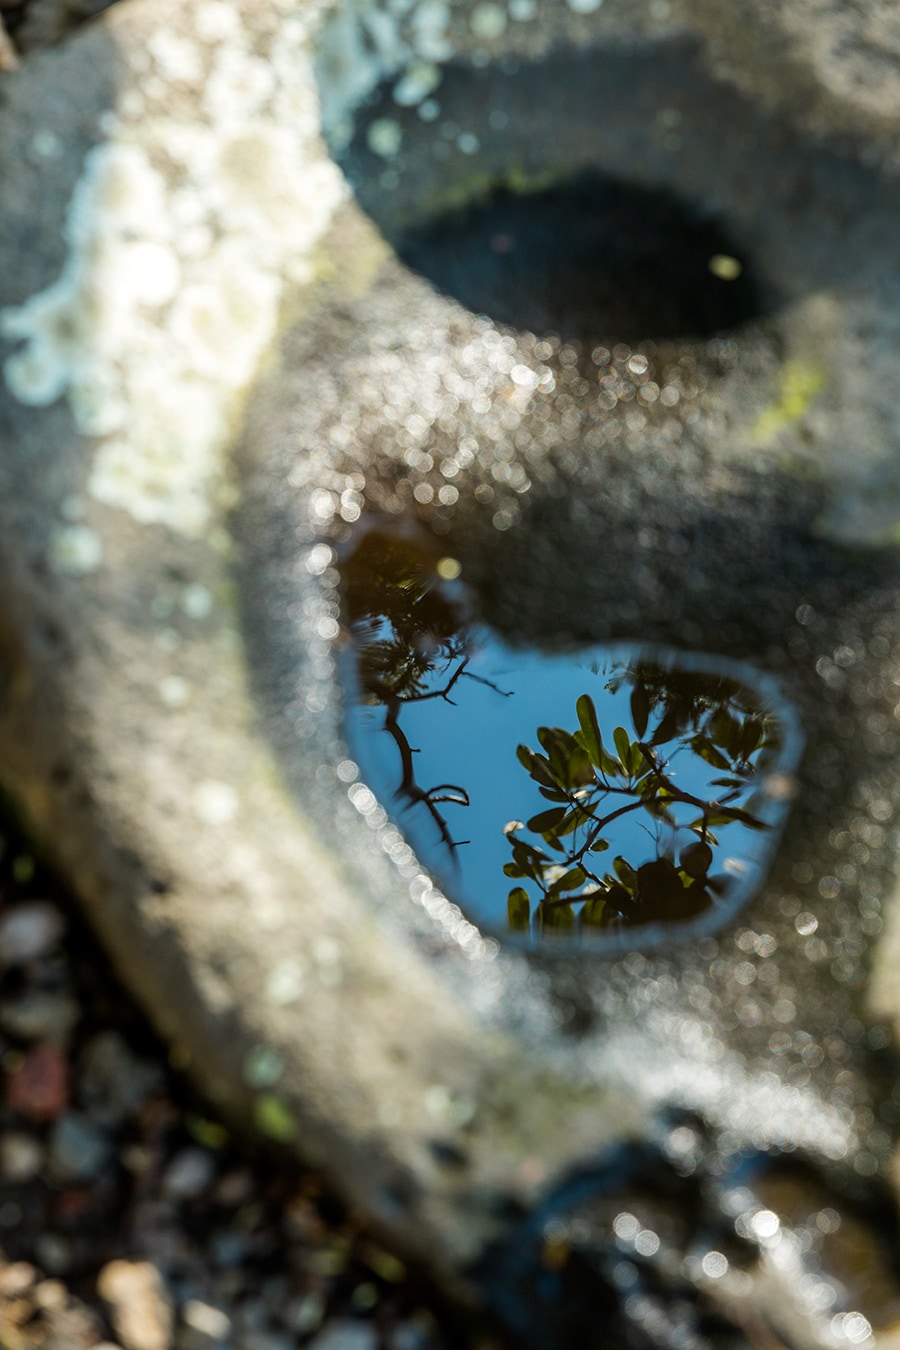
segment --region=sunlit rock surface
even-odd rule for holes
[[[77,887],[120,969],[210,1096],[236,1117],[323,1166],[353,1201],[464,1299],[484,1299],[531,1345],[649,1345],[870,1345],[898,1319],[891,1173],[900,1104],[895,1081],[898,716],[897,218],[895,21],[884,6],[771,3],[739,25],[731,6],[630,2],[388,7],[130,3],[1,78],[2,334],[3,782]],[[348,754],[335,668],[342,637],[336,563],[353,527],[373,516],[427,526],[459,565],[488,623],[512,643],[553,648],[638,640],[749,663],[784,686],[806,738],[785,836],[762,891],[722,929],[691,942],[597,960],[565,949],[529,957],[480,932],[435,886]]]

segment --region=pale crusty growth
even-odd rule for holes
[[[393,97],[399,106],[412,106],[421,102],[439,85],[441,77],[439,66],[454,54],[449,35],[451,7],[443,0],[422,0],[414,5],[373,3],[369,0],[351,0],[338,6],[323,27],[316,58],[322,101],[323,128],[332,146],[344,147],[352,133],[354,112],[381,80],[398,75]]]
[[[70,204],[66,229],[69,258],[54,284],[2,315],[2,332],[22,344],[7,358],[3,372],[10,392],[21,402],[40,407],[67,395],[79,430],[97,441],[89,487],[97,499],[192,536],[208,527],[215,495],[219,455],[247,386],[275,334],[284,289],[312,277],[314,250],[344,190],[339,173],[320,147],[318,102],[309,63],[311,18],[270,12],[271,31],[248,33],[238,10],[217,0],[208,0],[192,12],[192,37],[161,31],[129,55],[137,77],[105,124],[106,139],[90,152]]]

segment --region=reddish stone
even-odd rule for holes
[[[48,1041],[37,1045],[24,1054],[21,1064],[8,1073],[6,1083],[6,1100],[10,1108],[33,1120],[53,1120],[67,1108],[69,1101],[69,1070],[65,1052],[58,1046]]]

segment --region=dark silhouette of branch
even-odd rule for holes
[[[436,824],[442,840],[455,859],[457,848],[466,841],[457,841],[453,839],[446,820],[435,803],[454,800],[457,804],[469,806],[469,796],[465,789],[451,784],[441,784],[429,789],[424,789],[416,782],[413,761],[414,752],[398,721],[402,704],[409,701],[395,696],[388,701],[385,723],[385,728],[392,737],[400,754],[402,772],[397,794],[408,799],[409,804],[423,803],[428,810]],[[452,797],[445,794],[450,792],[458,795]]]

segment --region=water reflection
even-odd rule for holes
[[[682,656],[617,647],[565,654],[514,650],[474,622],[455,559],[441,557],[438,543],[368,527],[342,562],[343,611],[354,695],[348,710],[348,735],[367,782],[399,822],[420,857],[474,921],[484,927],[540,935],[620,936],[630,928],[655,937],[660,926],[715,924],[758,888],[787,809],[796,747],[792,724],[764,682]]]
[[[605,744],[595,700],[586,692],[576,702],[578,725],[574,731],[544,726],[536,730],[541,752],[520,744],[516,754],[543,798],[556,804],[523,822],[509,822],[512,860],[503,867],[507,876],[529,881],[539,897],[535,919],[544,926],[572,926],[577,912],[582,924],[601,927],[631,926],[692,918],[712,906],[733,884],[734,861],[726,850],[735,826],[762,831],[770,827],[753,808],[763,762],[777,758],[781,743],[778,721],[756,696],[730,678],[642,662],[632,665],[613,661],[606,670],[605,692],[617,696],[627,689],[630,727],[614,724]],[[645,835],[630,859],[619,851],[606,871],[600,864],[601,855],[615,852],[626,816],[634,815]],[[511,927],[526,927],[531,917],[532,897],[523,885],[508,893],[508,914]],[[542,842],[528,842],[526,832]]]

